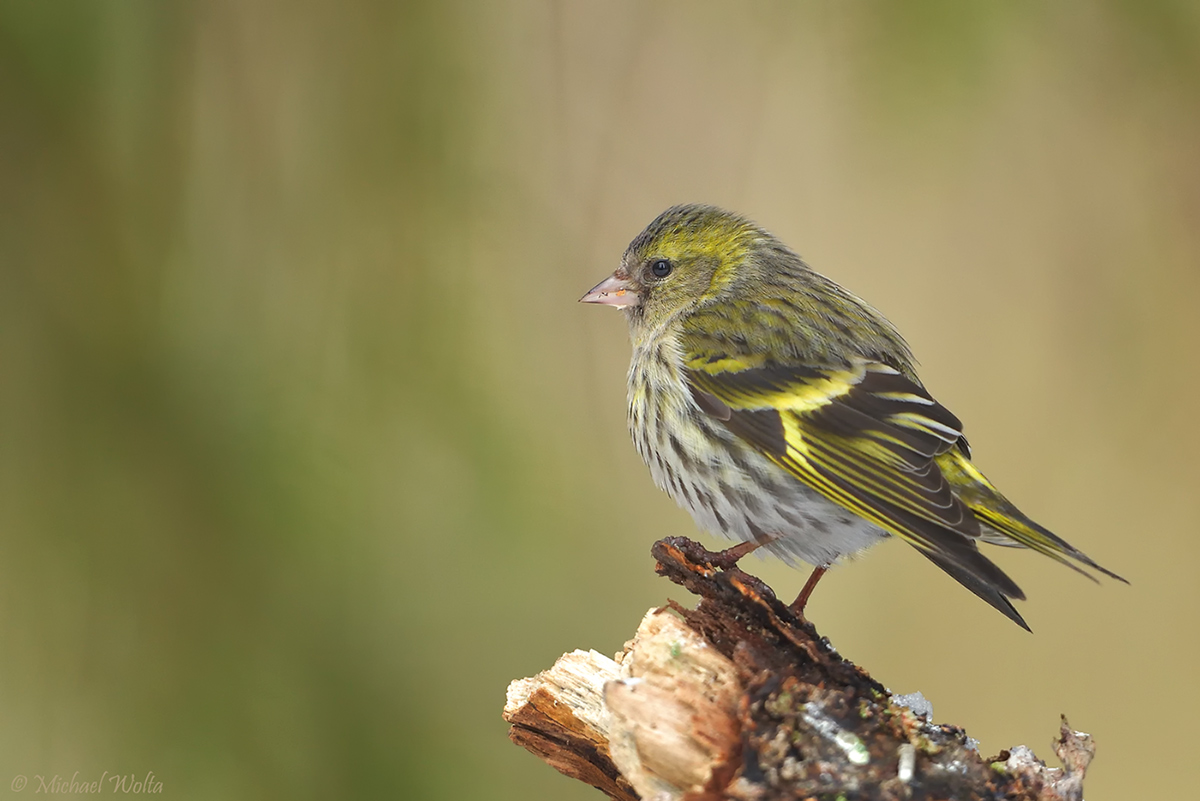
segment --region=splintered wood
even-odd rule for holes
[[[735,567],[721,570],[714,555],[688,539],[670,538],[654,544],[658,572],[702,597],[692,611],[673,604],[647,613],[633,638],[613,660],[593,651],[565,653],[548,671],[510,683],[504,717],[510,724],[510,738],[564,774],[593,785],[616,801],[690,801],[798,799],[836,797],[905,801],[948,798],[984,801],[1081,801],[1083,776],[1094,752],[1089,736],[1069,730],[1065,718],[1054,747],[1065,768],[1048,768],[1023,746],[984,760],[960,728],[934,723],[899,702],[860,668],[839,656],[808,622],[795,618],[764,584]]]
[[[701,792],[712,783],[715,773],[729,773],[740,746],[736,713],[742,691],[734,664],[712,648],[672,612],[652,610],[644,618],[633,641],[627,646],[622,662],[623,678],[605,684],[604,701],[610,713],[610,746],[615,764],[644,798],[675,797],[682,792]]]
[[[620,679],[620,665],[595,651],[576,650],[559,658],[551,668],[531,678],[510,682],[503,717],[510,725],[509,739],[533,753],[563,774],[594,786],[618,801],[633,801],[639,797],[614,764],[609,749],[608,714],[604,705],[604,687],[610,681]]]
[[[650,610],[623,652],[614,661],[593,651],[564,654],[547,672],[510,683],[504,714],[513,741],[531,750],[565,774],[592,784],[615,798],[666,798],[703,790],[719,767],[729,764],[740,745],[736,715],[741,690],[733,663],[709,646],[676,615],[664,610]]]

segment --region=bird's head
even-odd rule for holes
[[[775,238],[744,218],[715,207],[702,205],[681,205],[669,209],[658,216],[628,247],[617,270],[581,298],[581,302],[609,305],[624,309],[634,330],[656,329],[677,314],[685,314],[703,304],[732,294],[756,272],[759,251],[775,246],[782,247]]]

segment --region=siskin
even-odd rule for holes
[[[1078,564],[1123,580],[1020,512],[975,468],[959,419],[934,400],[918,379],[910,349],[896,329],[875,309],[811,268],[779,239],[744,218],[711,206],[683,205],[666,210],[631,242],[617,271],[580,300],[624,309],[634,350],[628,377],[628,424],[637,449],[659,487],[690,513],[700,527],[742,542],[724,552],[728,564],[761,545],[789,562],[801,560],[817,566],[793,608],[800,614],[817,580],[831,565],[892,535],[905,540],[949,575],[1023,628],[1029,628],[1010,601],[1026,597],[1014,581],[979,551],[978,543],[1030,548],[1091,576]]]

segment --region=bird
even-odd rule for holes
[[[812,267],[777,237],[745,217],[711,205],[685,204],[666,209],[632,240],[615,272],[586,293],[580,302],[617,307],[627,319],[632,351],[627,384],[627,424],[637,451],[657,485],[689,513],[700,528],[740,543],[721,552],[729,565],[759,547],[793,564],[807,562],[815,568],[791,609],[801,616],[815,585],[830,567],[891,536],[905,541],[967,589],[1021,627],[1031,630],[1012,602],[1026,599],[1021,587],[979,549],[980,543],[1034,550],[1096,580],[1092,571],[1129,583],[1021,512],[976,468],[960,419],[933,398],[917,375],[915,357],[901,334],[880,312]]]

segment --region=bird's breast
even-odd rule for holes
[[[737,540],[769,542],[768,548],[789,561],[801,560],[822,565],[868,546],[885,535],[881,530],[821,496],[733,433],[697,406],[686,383],[680,355],[668,342],[635,347],[628,378],[628,425],[638,453],[649,468],[656,485],[687,510],[701,528]]]

